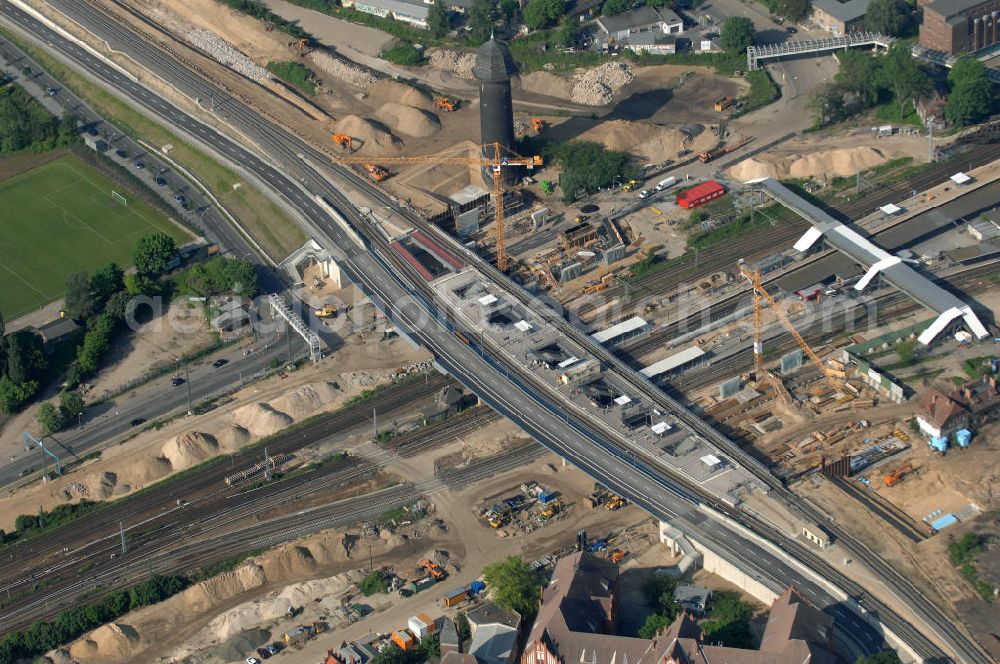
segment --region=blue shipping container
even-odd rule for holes
[[[486,587],[485,582],[478,580],[473,580],[470,585],[470,592],[477,595],[484,591]]]
[[[556,497],[555,492],[547,490],[542,490],[539,494],[538,499],[540,503],[545,504],[549,503]]]

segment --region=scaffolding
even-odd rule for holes
[[[286,321],[291,327],[296,332],[305,340],[309,347],[310,359],[314,363],[319,361],[322,357],[320,342],[318,335],[310,329],[302,319],[292,311],[280,296],[273,293],[269,295],[269,302],[273,311]]]

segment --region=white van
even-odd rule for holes
[[[670,187],[671,187],[677,183],[677,178],[672,176],[662,180],[657,183],[656,188],[655,186],[656,191],[662,191]]]

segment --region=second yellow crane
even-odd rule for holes
[[[424,163],[447,164],[462,164],[476,166],[489,170],[492,175],[495,213],[496,265],[501,272],[505,272],[508,264],[508,257],[506,251],[503,202],[505,189],[503,171],[508,168],[519,167],[530,169],[542,166],[543,162],[540,156],[525,157],[509,150],[498,143],[480,145],[480,156],[454,156],[430,155],[403,157],[366,157],[336,156],[332,158],[336,163],[353,164],[371,164],[375,162],[382,164],[407,164]]]

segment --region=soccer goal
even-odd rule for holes
[[[118,192],[113,190],[111,193],[111,196],[115,202],[119,203],[122,207],[127,207],[127,201],[126,197]]]

